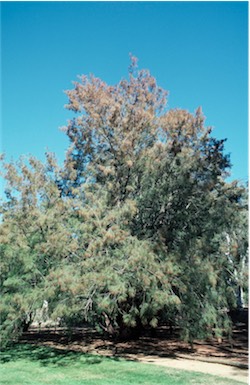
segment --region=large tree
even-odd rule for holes
[[[204,117],[200,107],[193,114],[183,110],[166,108],[167,92],[160,88],[147,70],[138,71],[136,59],[132,57],[128,77],[112,87],[92,76],[82,76],[67,93],[69,98],[68,108],[77,114],[64,129],[71,141],[63,168],[59,169],[53,157],[48,154],[46,165],[31,158],[28,166],[22,161],[18,167],[12,164],[6,165],[7,197],[2,206],[2,219],[0,231],[3,269],[1,281],[3,316],[2,331],[7,335],[19,332],[37,306],[48,299],[50,318],[59,318],[67,324],[90,322],[112,334],[126,336],[137,334],[145,327],[156,327],[159,321],[180,326],[183,336],[189,341],[215,332],[219,334],[229,324],[224,309],[236,306],[236,292],[242,285],[242,262],[246,264],[247,240],[244,232],[246,207],[244,197],[245,189],[236,182],[226,182],[230,167],[229,157],[224,154],[224,140],[218,140],[211,136],[211,128],[205,126]],[[230,252],[237,237],[237,253]]]
[[[72,169],[73,180],[66,174],[66,185],[78,185],[89,180],[93,185],[100,186],[107,191],[107,205],[121,207],[128,199],[133,201],[138,210],[127,226],[131,234],[141,240],[148,240],[161,260],[173,258],[180,271],[177,284],[173,284],[172,288],[184,307],[190,308],[190,315],[202,324],[200,329],[194,319],[188,320],[188,315],[180,316],[182,323],[193,324],[197,334],[204,332],[206,323],[215,324],[216,317],[220,315],[219,309],[225,308],[229,299],[226,294],[232,290],[232,284],[228,285],[229,280],[222,273],[228,264],[228,255],[223,247],[226,237],[235,232],[242,212],[247,212],[243,197],[246,190],[236,182],[230,183],[226,181],[231,166],[229,156],[224,154],[224,139],[218,140],[211,135],[213,129],[205,126],[205,120],[201,108],[197,108],[194,114],[182,109],[167,109],[167,92],[161,89],[147,70],[138,71],[136,59],[132,57],[128,79],[124,79],[115,86],[109,86],[98,78],[84,76],[74,83],[74,89],[67,92],[69,99],[68,108],[76,113],[77,117],[71,120],[65,130],[71,142],[64,170]],[[196,286],[193,282],[198,273],[201,278],[201,284]]]

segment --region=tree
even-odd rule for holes
[[[228,263],[227,270],[229,274],[229,284],[235,288],[237,299],[237,309],[242,309],[248,301],[247,295],[248,293],[248,226],[247,199],[247,195],[243,197],[243,204],[245,207],[234,219],[234,223],[231,229],[231,231],[224,235],[224,239],[227,241],[225,246]]]
[[[45,299],[49,302],[50,317],[56,320],[59,316],[64,323],[94,321],[109,333],[117,328],[120,335],[127,336],[136,325],[139,319],[144,325],[149,322],[155,326],[157,322],[156,316],[163,303],[179,301],[172,292],[169,283],[164,274],[171,266],[171,261],[159,263],[148,242],[140,241],[126,230],[127,224],[136,209],[132,201],[127,201],[122,208],[107,209],[105,193],[95,190],[94,194],[85,188],[83,204],[81,190],[73,198],[61,199],[55,175],[51,179],[52,158],[48,157],[49,166],[44,166],[33,158],[29,159],[29,168],[23,161],[17,167],[13,164],[6,165],[7,170],[6,179],[10,182],[7,190],[8,200],[2,207],[3,219],[0,232],[2,261],[1,272],[1,290],[2,294],[1,307],[2,322],[1,327],[2,341],[8,340],[9,336],[18,336],[34,318],[36,309],[41,306]],[[153,304],[150,309],[147,302]],[[109,330],[106,321],[110,324]]]
[[[129,71],[129,80],[123,80],[114,86],[109,86],[98,78],[82,76],[80,82],[75,82],[74,90],[67,91],[69,102],[67,108],[77,113],[77,117],[71,120],[68,126],[63,129],[68,136],[71,143],[67,155],[65,163],[64,180],[67,185],[76,186],[85,181],[90,180],[105,184],[109,191],[113,202],[123,201],[130,195],[131,189],[137,188],[132,183],[140,184],[140,173],[138,169],[138,163],[140,159],[154,143],[159,133],[159,119],[166,103],[166,92],[158,86],[155,80],[147,70],[136,72],[136,59],[132,56]]]
[[[0,281],[1,295],[0,309],[1,317],[1,331],[2,345],[11,336],[18,336],[23,329],[27,329],[34,318],[36,309],[40,307],[46,298],[44,291],[44,285],[46,276],[53,266],[59,266],[64,260],[72,255],[74,248],[74,240],[72,236],[70,223],[71,219],[68,203],[60,198],[60,192],[54,180],[56,171],[54,167],[55,161],[49,154],[45,165],[33,157],[27,159],[22,159],[17,163],[4,164],[3,170],[7,184],[6,189],[6,199],[1,206],[2,219],[0,229],[1,277]]]
[[[187,332],[190,324],[194,325],[196,335],[206,330],[205,324],[213,325],[217,323],[219,331],[221,323],[220,309],[225,308],[229,299],[225,293],[225,282],[229,281],[221,273],[229,261],[221,250],[226,233],[232,233],[241,211],[246,211],[242,199],[245,189],[236,182],[230,184],[226,182],[230,167],[229,156],[224,154],[224,141],[211,137],[212,128],[204,126],[204,117],[200,107],[194,114],[178,109],[166,110],[167,92],[161,89],[148,71],[137,71],[136,59],[132,57],[128,80],[123,80],[115,86],[108,86],[102,81],[93,77],[82,77],[79,82],[74,83],[74,89],[67,92],[69,99],[68,108],[77,113],[77,118],[73,119],[65,130],[72,144],[69,150],[66,165],[67,171],[69,163],[77,176],[73,181],[80,184],[80,180],[91,180],[93,184],[102,186],[108,193],[108,207],[122,206],[127,199],[133,200],[137,208],[137,212],[128,225],[131,234],[141,240],[148,240],[162,260],[167,260],[174,255],[174,263],[181,272],[178,278],[178,284],[173,284],[172,288],[182,304],[195,319],[188,320],[187,312],[180,316],[182,326]],[[197,287],[192,283],[198,273],[202,279]],[[191,292],[192,298],[182,292]],[[202,327],[198,327],[198,320]],[[189,339],[193,337],[187,333]]]
[[[5,176],[9,184],[6,201],[2,206],[3,219],[0,230],[2,238],[3,272],[2,278],[4,318],[3,331],[10,334],[17,329],[21,331],[25,317],[46,299],[49,304],[49,313],[52,318],[60,317],[65,324],[89,322],[111,334],[125,337],[137,335],[145,327],[155,328],[159,322],[167,322],[180,327],[184,338],[192,343],[194,338],[220,333],[230,326],[225,309],[236,304],[232,282],[233,269],[230,265],[227,237],[231,240],[239,236],[246,211],[244,196],[246,190],[236,182],[228,183],[225,178],[229,175],[230,164],[229,157],[224,154],[224,141],[211,137],[211,128],[205,126],[204,117],[200,107],[192,114],[184,110],[166,108],[167,92],[160,88],[147,70],[137,71],[136,59],[132,57],[128,77],[112,87],[92,76],[83,76],[67,94],[69,98],[68,108],[77,114],[64,130],[71,141],[63,168],[59,168],[51,155],[47,154],[47,161],[45,165],[31,157],[29,168],[21,161],[19,170],[13,164],[5,165],[7,172]],[[244,234],[242,246],[246,256],[247,242]],[[244,259],[235,257],[233,267]],[[14,268],[14,260],[19,261],[18,268]],[[16,307],[17,290],[19,302]]]

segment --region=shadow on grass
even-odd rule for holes
[[[0,362],[5,363],[20,360],[38,361],[42,366],[66,366],[79,363],[83,365],[99,364],[105,360],[119,361],[119,357],[104,357],[92,354],[85,353],[66,350],[57,349],[44,346],[36,346],[29,344],[17,344],[10,347],[1,350],[0,355]]]

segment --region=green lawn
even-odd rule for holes
[[[148,385],[193,385],[197,384],[214,385],[242,385],[242,383],[204,374],[168,369],[152,365],[138,363],[114,357],[110,358],[93,355],[67,351],[58,350],[42,346],[36,346],[25,344],[21,344],[11,348],[6,349],[1,353],[0,378],[0,385],[24,385],[28,384],[37,385],[135,385],[139,384]]]

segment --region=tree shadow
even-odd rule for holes
[[[109,338],[88,327],[67,329],[61,328],[57,330],[40,330],[32,329],[28,332],[24,333],[20,342],[5,350],[0,355],[1,362],[7,362],[11,360],[23,359],[39,361],[41,365],[52,365],[63,366],[75,364],[96,364],[100,363],[104,360],[117,360],[121,359],[132,360],[136,360],[136,356],[143,354],[157,357],[177,359],[182,355],[193,357],[200,356],[206,359],[223,361],[238,362],[245,365],[248,358],[248,331],[245,325],[238,325],[234,329],[232,339],[223,338],[221,343],[214,338],[210,340],[199,341],[195,341],[194,352],[190,346],[179,339],[179,330],[170,331],[167,326],[163,326],[156,329],[152,335],[151,331],[145,331],[138,340],[120,341]]]
[[[39,362],[42,366],[67,366],[78,363],[88,365],[99,364],[105,360],[119,361],[119,357],[111,357],[101,356],[94,354],[79,352],[68,350],[59,349],[43,346],[34,345],[28,344],[16,344],[12,346],[1,350],[0,355],[0,362],[3,363],[11,362],[19,360],[26,360],[35,361]]]

